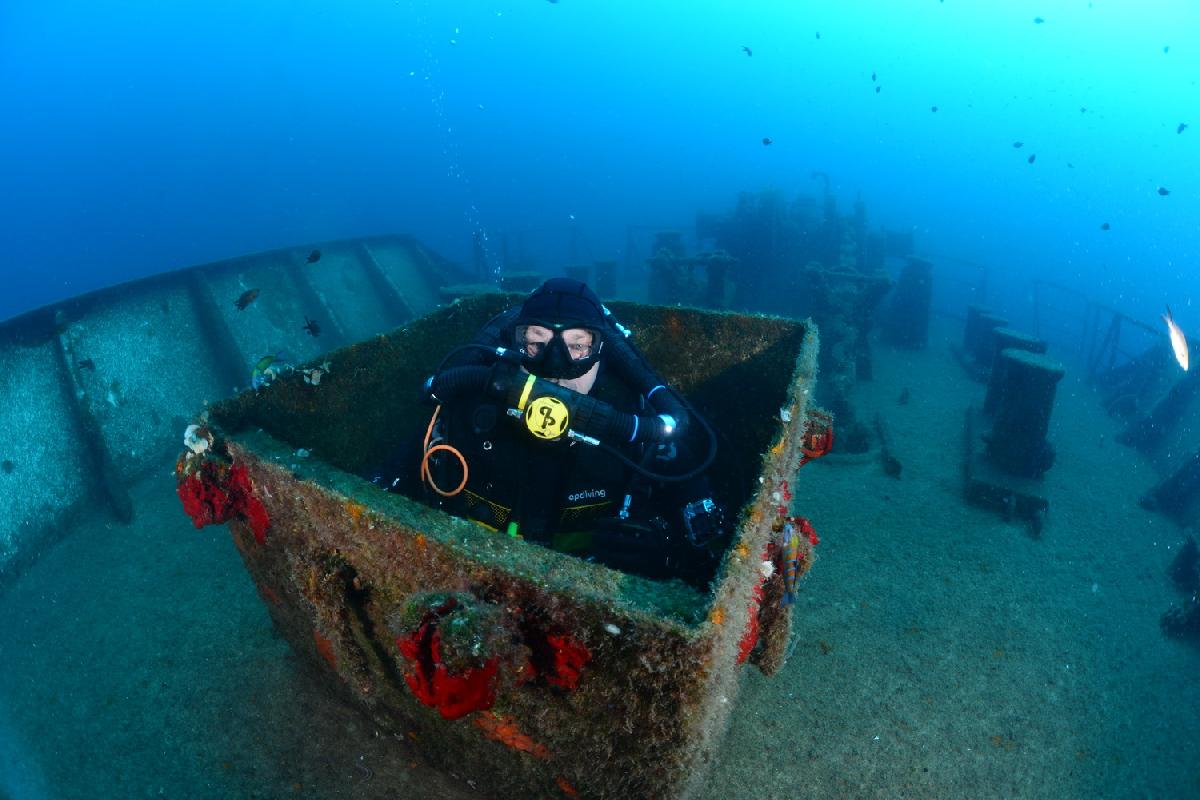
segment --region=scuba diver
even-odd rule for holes
[[[452,350],[425,384],[423,398],[436,406],[419,449],[400,458],[374,480],[386,488],[413,496],[494,530],[650,578],[678,578],[699,588],[708,585],[728,539],[723,508],[714,500],[705,473],[716,455],[716,437],[710,425],[648,365],[623,328],[586,284],[567,278],[550,278],[521,304],[489,320],[471,343]]]

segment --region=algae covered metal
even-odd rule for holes
[[[498,797],[679,798],[695,793],[720,739],[748,660],[770,675],[783,664],[792,607],[783,604],[785,577],[799,577],[810,565],[815,537],[792,536],[792,570],[781,569],[780,532],[791,529],[790,484],[812,444],[807,424],[816,368],[816,328],[793,320],[618,303],[610,305],[652,364],[714,424],[721,444],[710,473],[715,493],[737,517],[737,528],[709,590],[635,576],[489,530],[379,488],[363,477],[429,418],[417,389],[445,352],[520,298],[488,294],[450,305],[399,330],[328,354],[319,383],[306,380],[303,368],[281,376],[269,386],[212,406],[189,432],[189,447],[178,461],[179,493],[196,524],[226,521],[274,622],[298,653],[308,657],[361,703],[380,726],[416,743],[432,762]]]

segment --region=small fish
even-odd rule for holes
[[[784,581],[784,594],[781,600],[781,606],[787,606],[794,603],[796,595],[795,591],[803,563],[820,541],[813,527],[808,519],[803,517],[789,517],[785,523],[778,544]],[[804,549],[802,543],[802,537],[807,540],[809,547]]]
[[[1104,231],[1109,231],[1111,227],[1109,223],[1105,222],[1101,224],[1100,229]]]
[[[1036,24],[1042,24],[1046,21],[1041,17],[1037,17],[1032,21]]]
[[[1161,196],[1166,196],[1170,194],[1170,190],[1164,187],[1159,187],[1156,192]]]
[[[1189,368],[1189,359],[1188,344],[1185,336],[1174,320],[1169,306],[1166,307],[1166,314],[1161,317],[1167,325],[1170,341],[1175,358],[1182,369],[1186,372]]]
[[[1177,134],[1180,134],[1189,127],[1187,123],[1180,123],[1177,128]]]
[[[311,337],[316,337],[320,335],[320,325],[314,320],[312,320],[305,316],[305,324],[301,329],[308,332]]]
[[[1012,145],[1012,147],[1016,149],[1020,149],[1025,144],[1021,141],[1014,141]]]
[[[936,113],[938,110],[938,106],[934,105],[935,106],[931,106],[931,112]]]
[[[235,302],[235,305],[238,309],[240,311],[244,310],[255,301],[261,291],[256,288],[243,292]]]
[[[876,85],[874,90],[876,94],[877,93],[880,93],[881,89],[881,86]]]
[[[871,80],[872,82],[876,82],[877,78],[876,72],[874,70],[871,74]]]
[[[1087,109],[1086,107],[1080,107],[1080,113],[1086,113]]]
[[[93,358],[88,357],[81,360],[77,365],[77,369],[89,369],[95,372],[95,364]]]
[[[753,55],[752,49],[748,46],[742,46],[743,51],[748,57],[752,57]]]
[[[763,137],[761,141],[764,146],[768,146],[772,144],[773,144],[773,140],[767,137]]]
[[[1163,47],[1162,51],[1164,54],[1168,53],[1170,48],[1169,45]]]
[[[315,249],[306,257],[306,263],[311,264],[315,263],[319,261],[322,255],[320,249]]]
[[[800,549],[800,534],[792,523],[788,522],[784,525],[780,540],[780,553],[784,578],[784,592],[781,602],[781,606],[787,606],[793,604],[795,600],[795,590],[798,578],[801,558]]]
[[[259,359],[252,371],[252,387],[256,390],[267,386],[280,374],[291,367],[282,361],[279,354],[269,354]]]
[[[821,38],[821,33],[818,31],[817,33],[816,31],[815,38],[818,40],[822,39]]]
[[[1036,158],[1036,154],[1032,154],[1028,157],[1027,161],[1029,164],[1033,164],[1035,162]]]

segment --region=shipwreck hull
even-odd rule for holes
[[[816,328],[796,321],[617,303],[612,308],[665,378],[681,389],[718,429],[722,448],[713,469],[714,487],[737,516],[737,528],[710,591],[633,576],[495,532],[378,488],[361,477],[428,416],[414,390],[451,343],[468,339],[492,314],[514,302],[512,296],[485,296],[454,304],[393,333],[332,353],[320,384],[304,382],[301,371],[209,409],[205,425],[213,447],[180,461],[181,495],[201,477],[195,465],[210,458],[243,476],[230,530],[271,616],[290,644],[363,705],[377,722],[419,747],[430,761],[497,797],[687,798],[698,787],[734,704],[746,660],[771,674],[782,665],[791,623],[790,608],[781,608],[783,574],[763,568],[790,508],[790,485],[800,464],[808,402],[815,384]],[[801,573],[811,564],[811,546],[805,541]]]

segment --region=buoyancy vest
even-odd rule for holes
[[[467,485],[457,496],[440,501],[446,510],[502,532],[515,522],[517,532],[528,539],[548,543],[555,533],[586,530],[601,519],[616,515],[630,481],[628,468],[606,450],[573,440],[543,441],[531,436],[521,420],[508,416],[505,408],[486,398],[464,398],[444,406],[437,433],[462,454],[468,466]],[[637,396],[619,384],[602,366],[591,394],[623,410],[636,411]],[[462,479],[461,467],[455,457],[435,457],[429,466],[439,486],[456,486]],[[625,454],[636,459],[636,453]]]

